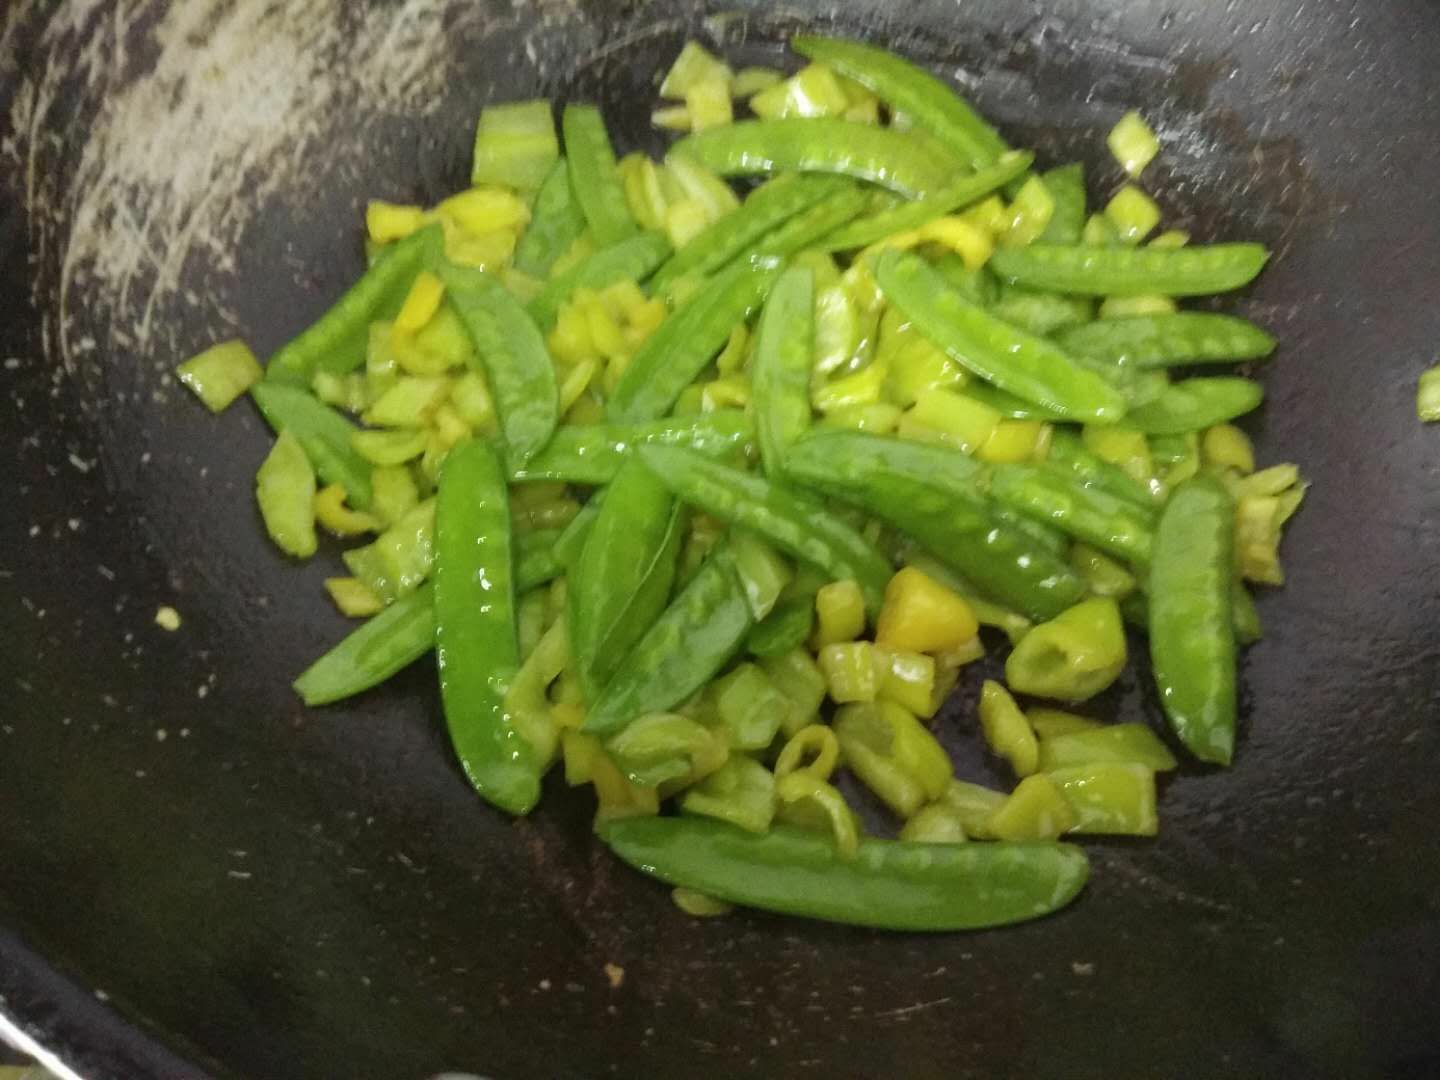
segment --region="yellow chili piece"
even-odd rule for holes
[[[894,703],[921,717],[928,718],[933,716],[944,699],[936,700],[935,692],[937,660],[926,654],[877,646],[875,654],[879,667],[879,680],[877,686],[877,699]]]
[[[353,577],[325,579],[324,585],[337,609],[343,614],[351,618],[366,617],[379,613],[384,607],[383,599],[362,582]]]
[[[936,802],[921,808],[906,823],[899,833],[899,840],[926,843],[962,843],[968,840],[959,812],[943,802]]]
[[[343,485],[337,483],[329,485],[316,493],[313,504],[315,517],[318,522],[334,535],[345,537],[380,531],[380,522],[371,514],[352,510],[345,505],[347,493]]]
[[[1075,815],[1075,823],[1069,831],[1092,834],[1154,836],[1158,830],[1158,820],[1154,771],[1142,765],[1108,762],[1082,765],[1058,769],[1045,774],[1056,784]]]
[[[384,244],[407,237],[425,224],[426,212],[419,206],[393,204],[378,200],[372,200],[366,206],[366,225],[369,238],[377,244]]]
[[[870,642],[847,642],[827,645],[820,649],[817,659],[825,680],[829,696],[837,703],[873,702],[878,692],[879,674],[875,646]]]
[[[1034,627],[1015,647],[1006,663],[1006,681],[1014,690],[1037,696],[1073,702],[1085,701],[1110,686],[1123,670],[1126,659],[1126,643],[1119,609],[1113,599],[1097,597],[1075,605],[1052,620]]]
[[[876,643],[883,648],[928,653],[939,653],[958,649],[977,637],[979,624],[970,606],[961,596],[918,569],[906,566],[893,576],[887,586],[877,624]]]
[[[838,740],[832,728],[822,724],[811,724],[797,731],[784,746],[776,760],[774,771],[777,778],[781,778],[792,773],[805,772],[827,782],[838,764],[840,749]]]
[[[880,702],[873,705],[850,705],[837,710],[834,725],[845,764],[900,817],[908,818],[926,803],[942,796],[953,777],[953,769],[947,754],[927,728],[906,710],[890,702]]]
[[[1025,777],[988,820],[988,830],[998,840],[1054,840],[1076,826],[1077,818],[1061,789],[1045,773]]]
[[[444,296],[445,288],[443,283],[435,274],[423,270],[416,278],[394,322],[395,329],[401,332],[415,333],[424,327],[437,312]]]
[[[777,815],[780,820],[800,827],[831,832],[838,852],[845,858],[853,858],[858,850],[860,832],[855,816],[839,791],[827,782],[807,772],[792,772],[776,782]]]
[[[1039,744],[1028,720],[1007,690],[999,683],[989,680],[983,683],[979,714],[983,733],[987,744],[994,753],[1006,759],[1018,776],[1025,777],[1035,772],[1039,759]]]
[[[597,825],[624,817],[654,815],[659,811],[659,797],[656,789],[634,784],[628,780],[606,753],[601,742],[593,736],[568,729],[563,736],[563,751],[566,783],[573,787],[588,783],[594,786],[599,805],[595,820]]]

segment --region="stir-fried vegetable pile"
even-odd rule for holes
[[[181,366],[182,378],[216,412],[248,390],[278,437],[256,480],[264,527],[287,555],[314,556],[318,530],[357,540],[328,588],[341,612],[369,619],[298,678],[295,689],[313,706],[357,695],[435,649],[446,720],[462,770],[484,798],[515,815],[535,807],[546,770],[561,761],[567,783],[594,788],[599,833],[621,858],[672,884],[686,911],[714,914],[730,902],[858,924],[914,929],[965,928],[1026,920],[1068,903],[1087,878],[1084,853],[1057,840],[1066,834],[1154,835],[1157,777],[1178,761],[1148,725],[1106,723],[1053,707],[1087,702],[1114,684],[1128,662],[1126,623],[1147,635],[1159,697],[1177,742],[1200,761],[1228,764],[1236,741],[1236,649],[1261,634],[1248,584],[1280,585],[1279,536],[1305,493],[1293,464],[1257,470],[1250,438],[1230,422],[1260,405],[1262,388],[1248,377],[1191,373],[1266,359],[1275,341],[1251,322],[1177,302],[1246,286],[1268,258],[1257,243],[1190,244],[1139,183],[1160,142],[1135,112],[1107,140],[1127,179],[1092,213],[1081,164],[1039,170],[947,86],[902,58],[856,41],[798,36],[799,73],[731,68],[689,43],[665,78],[654,123],[684,134],[662,161],[615,154],[597,106],[566,105],[558,131],[548,101],[488,106],[479,120],[471,187],[430,208],[373,202],[366,211],[370,269],[322,319],[260,366],[240,342],[217,346]],[[1003,682],[985,681],[976,721],[988,750],[1018,782],[1008,793],[959,779],[931,724],[966,666],[1008,640]],[[899,840],[872,838],[837,784],[844,769],[894,817]]]

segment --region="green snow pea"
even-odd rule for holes
[[[791,40],[792,48],[809,59],[827,64],[840,73],[866,87],[889,106],[913,118],[916,124],[937,138],[963,161],[978,169],[991,164],[1008,148],[1001,137],[954,89],[921,68],[887,50],[856,41],[813,35],[798,35]]]
[[[1149,584],[1149,634],[1153,668],[1163,707],[1176,734],[1198,758],[1227,765],[1233,753],[1236,713],[1236,645],[1233,618],[1234,503],[1219,481],[1203,473],[1174,490],[1166,504],[1157,526]]]
[[[1272,352],[1276,343],[1272,336],[1246,320],[1227,315],[1199,312],[1176,312],[1172,313],[1101,320],[1057,332],[1056,338],[1060,345],[1071,352],[1116,364],[1145,368],[1160,368],[1177,365],[1262,359]]]
[[[598,735],[613,732],[640,716],[673,708],[708,683],[739,651],[753,623],[750,606],[727,545],[722,541],[641,639],[620,662],[604,690],[592,704],[582,729]]]
[[[499,458],[491,444],[476,439],[453,449],[442,467],[436,506],[436,557],[434,591],[437,659],[445,717],[463,772],[482,797],[510,813],[525,814],[540,798],[541,752],[516,729],[504,706],[505,687],[519,667],[512,570],[510,520],[505,481]]]
[[[373,265],[321,318],[270,357],[265,373],[269,381],[308,386],[317,370],[342,375],[364,364],[372,322],[393,318],[399,311],[417,274],[440,259],[443,252],[443,234],[439,224],[426,227],[382,250]]]
[[[579,288],[602,289],[621,280],[644,281],[666,258],[672,249],[665,237],[654,233],[643,233],[595,252],[573,267],[551,278],[542,289],[526,306],[528,312],[543,332],[553,328],[561,305]]]
[[[1077,480],[1074,475],[1053,467],[1018,464],[995,465],[990,473],[989,494],[1000,503],[1138,566],[1148,566],[1153,536],[1153,513]]]
[[[680,499],[725,522],[744,527],[836,580],[854,579],[865,595],[867,609],[872,619],[878,611],[893,568],[887,559],[853,527],[808,497],[762,478],[714,462],[681,448],[651,446],[640,449],[640,457]]]
[[[316,661],[294,681],[293,688],[308,706],[328,704],[353,696],[380,684],[430,651],[435,646],[435,622],[432,583],[427,582],[411,593],[407,594],[361,625]]]
[[[1058,430],[1053,434],[1046,464],[1074,475],[1076,482],[1111,495],[1145,511],[1153,518],[1156,512],[1155,501],[1147,490],[1120,467],[1099,457],[1085,446],[1080,436],[1072,431]]]
[[[586,219],[571,191],[568,162],[562,157],[554,163],[538,191],[530,223],[523,231],[514,256],[515,269],[538,278],[546,277],[555,261],[570,249],[584,231]]]
[[[1048,170],[1040,176],[1055,202],[1049,222],[1038,239],[1039,243],[1057,245],[1078,245],[1081,241],[1087,214],[1087,204],[1083,164],[1076,162]]]
[[[742,449],[754,439],[755,425],[741,410],[718,410],[698,416],[647,421],[631,424],[569,425],[560,427],[546,447],[522,467],[511,471],[511,483],[540,482],[561,482],[596,486],[611,483],[634,447],[651,444],[683,446],[720,459]]]
[[[345,488],[348,502],[356,509],[367,510],[371,501],[372,465],[352,448],[351,437],[359,429],[339,412],[321,402],[306,389],[263,381],[251,387],[250,393],[266,422],[276,432],[290,431],[297,437],[320,477],[326,484],[339,483]]]
[[[1230,420],[1254,410],[1263,401],[1263,389],[1259,383],[1243,378],[1193,378],[1173,384],[1154,400],[1131,410],[1125,418],[1126,424],[1148,435],[1172,435],[1198,431]]]
[[[604,248],[633,236],[639,228],[629,209],[618,171],[615,156],[600,108],[589,105],[572,104],[565,107],[562,117],[562,130],[572,196],[579,205],[597,246]]]
[[[666,607],[684,529],[681,511],[667,488],[640,461],[632,459],[620,468],[588,533],[582,552],[570,575],[568,592],[570,645],[587,699],[594,700],[618,664]]]
[[[750,370],[759,446],[766,473],[773,479],[778,477],[785,448],[809,428],[812,418],[810,387],[814,350],[814,273],[807,268],[796,266],[782,273],[767,299],[758,324]]]
[[[952,449],[862,433],[816,429],[792,445],[785,458],[784,471],[793,481],[861,508],[905,532],[940,561],[998,601],[1033,618],[1045,620],[1074,605],[1086,594],[1086,584],[1061,555],[997,520],[992,504],[979,487],[983,468],[967,455]]]
[[[914,199],[940,188],[960,167],[957,162],[935,154],[933,146],[895,130],[833,118],[786,118],[771,120],[748,120],[693,133],[677,143],[673,152],[684,155],[722,176],[747,175],[791,170],[796,171],[836,173],[875,183]]]
[[[1066,296],[1061,294],[1031,290],[1013,286],[1001,287],[998,297],[987,308],[991,313],[1029,333],[1050,337],[1066,328],[1087,323],[1094,317],[1094,302],[1088,298]],[[1082,358],[1071,354],[1077,362],[1082,362]],[[1106,371],[1097,371],[1104,376]]]
[[[691,817],[635,817],[606,823],[600,837],[625,862],[651,876],[725,900],[775,912],[883,929],[925,931],[975,929],[1027,921],[1060,909],[1078,894],[1088,877],[1088,862],[1081,848],[1057,843],[931,844],[863,838],[853,857],[845,858],[827,834],[779,825],[760,835],[724,822]]]
[[[995,251],[988,265],[1001,279],[1039,289],[1083,295],[1116,296],[1158,294],[1172,296],[1206,295],[1239,288],[1257,277],[1269,257],[1266,248],[1253,242],[1179,248],[1059,246],[1044,244]]]
[[[740,257],[741,259],[768,256],[788,257],[812,246],[825,237],[854,220],[869,205],[870,195],[860,186],[847,182],[843,187],[829,194],[789,220],[772,232],[754,242]]]
[[[607,419],[620,422],[635,422],[656,419],[668,413],[686,386],[691,383],[727,342],[734,327],[745,320],[759,307],[784,266],[778,259],[765,259],[739,263],[727,270],[665,320],[637,352],[625,370],[606,405]]]
[[[472,268],[444,264],[437,269],[448,297],[475,344],[474,364],[482,368],[495,400],[508,468],[522,467],[550,441],[558,422],[558,388],[553,364],[540,331],[526,311],[494,276]]]
[[[883,292],[927,337],[954,360],[1004,390],[1082,422],[1115,422],[1125,414],[1125,398],[1100,376],[1086,369],[1050,342],[1017,329],[981,309],[948,285],[942,275],[915,254],[890,250],[882,253],[875,262],[875,276]]]
[[[1033,152],[1013,151],[1004,154],[993,164],[943,185],[922,199],[902,203],[857,221],[824,236],[816,246],[827,251],[840,251],[864,247],[897,233],[915,229],[937,218],[962,208],[987,196],[1022,174],[1033,162]]]

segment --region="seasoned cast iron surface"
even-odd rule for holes
[[[0,837],[0,985],[3,1006],[90,1076],[413,1077],[458,1067],[500,1078],[618,1076],[1422,1077],[1440,1072],[1437,617],[1440,613],[1440,432],[1414,422],[1413,381],[1440,344],[1440,228],[1433,183],[1440,170],[1440,8],[1397,0],[1151,3],[743,3],[724,16],[678,0],[355,2],[21,0],[10,5],[0,49]],[[774,61],[789,30],[835,25],[894,45],[955,78],[1015,142],[1038,146],[1048,164],[1080,155],[1103,193],[1120,181],[1100,139],[1125,108],[1140,107],[1157,123],[1166,151],[1146,177],[1173,222],[1206,239],[1260,237],[1277,249],[1271,270],[1236,306],[1282,338],[1254,430],[1266,461],[1298,460],[1316,485],[1286,544],[1289,586],[1260,600],[1268,635],[1244,660],[1244,722],[1236,767],[1225,773],[1188,768],[1165,787],[1158,841],[1092,845],[1094,881],[1075,908],[1042,923],[997,933],[902,938],[754,915],[697,923],[590,839],[587,802],[554,781],[538,814],[514,823],[482,806],[451,761],[428,663],[352,705],[306,713],[288,691],[289,678],[345,630],[319,588],[335,560],[287,565],[259,530],[250,486],[267,434],[244,403],[214,421],[168,375],[175,361],[237,332],[265,354],[316,316],[362,266],[357,223],[366,196],[427,203],[464,184],[472,122],[483,102],[536,94],[602,99],[622,145],[652,144],[646,121],[655,75],[693,33],[750,62]],[[979,672],[940,725],[968,774],[987,775],[970,727]],[[1102,704],[1128,718],[1159,716],[1142,670]],[[178,634],[152,624],[161,603],[182,612]]]

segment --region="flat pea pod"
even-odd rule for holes
[[[716,411],[694,417],[655,420],[632,424],[573,425],[560,427],[545,448],[510,474],[512,483],[553,482],[600,486],[612,482],[635,447],[650,444],[683,446],[718,459],[741,450],[755,438],[755,425],[743,411],[733,409]]]
[[[758,441],[764,468],[772,479],[779,476],[785,448],[809,428],[812,418],[810,386],[814,349],[814,273],[806,267],[792,267],[780,276],[768,297],[758,324],[751,364],[751,375]]]
[[[997,520],[992,504],[980,486],[982,467],[960,451],[859,432],[816,430],[792,444],[785,458],[785,474],[799,484],[864,509],[906,533],[931,554],[994,599],[1037,620],[1046,620],[1079,602],[1087,591],[1083,580],[1061,555]]]
[[[554,366],[542,335],[529,314],[495,277],[478,270],[445,264],[438,271],[449,298],[476,346],[472,363],[481,366],[493,394],[505,447],[505,459],[510,470],[524,465],[550,441],[559,420],[558,389]]]
[[[1152,515],[1128,502],[1076,481],[1073,475],[1056,468],[1018,464],[1001,464],[991,469],[988,488],[990,496],[1003,505],[1047,524],[1108,553],[1142,567],[1148,565],[1153,538]]]
[[[761,186],[749,195],[737,210],[718,219],[667,260],[654,275],[650,285],[658,291],[686,275],[706,275],[715,272],[788,221],[824,198],[848,186],[842,177],[786,173]]]
[[[1254,410],[1263,400],[1263,388],[1255,381],[1242,378],[1193,378],[1173,384],[1154,400],[1131,410],[1125,420],[1126,424],[1148,435],[1174,435],[1197,431],[1231,420]]]
[[[817,245],[823,251],[840,251],[862,248],[898,233],[915,229],[935,219],[982,199],[1022,174],[1033,161],[1033,152],[1013,151],[1005,154],[993,164],[943,185],[922,199],[905,202],[848,225],[824,236]]]
[[[1254,360],[1266,357],[1275,349],[1275,339],[1261,328],[1246,320],[1228,315],[1200,312],[1176,312],[1164,314],[1100,320],[1058,332],[1055,339],[1070,352],[1115,364],[1143,368],[1161,368],[1178,365]]]
[[[1054,201],[1051,217],[1038,239],[1039,243],[1061,245],[1076,245],[1081,242],[1087,214],[1087,207],[1083,165],[1077,162],[1050,169],[1042,174],[1041,178]]]
[[[722,541],[646,633],[620,662],[604,690],[590,708],[582,729],[600,735],[620,729],[639,716],[671,709],[707,684],[739,651],[753,623],[750,607],[728,546]]]
[[[351,438],[358,428],[336,410],[324,404],[306,389],[263,381],[251,387],[250,393],[266,422],[275,432],[291,431],[306,450],[318,475],[327,484],[342,484],[351,507],[362,510],[368,508],[372,497],[372,465],[353,450]]]
[[[400,598],[353,631],[311,665],[292,684],[296,692],[309,707],[329,704],[361,693],[378,685],[429,652],[435,645],[435,622],[432,583],[427,582],[414,591]]]
[[[749,318],[762,302],[784,266],[778,259],[763,259],[737,264],[714,279],[708,287],[689,299],[647,339],[626,368],[605,406],[607,419],[616,422],[637,422],[657,419],[669,412],[686,386],[692,382],[727,342],[734,327]]]
[[[556,550],[563,529],[553,528],[532,530],[520,534],[515,538],[514,587],[517,595],[550,581],[565,572]]]
[[[765,658],[781,656],[803,647],[810,636],[815,623],[814,598],[813,594],[781,601],[768,616],[754,627],[746,640],[746,649],[754,656]]]
[[[856,41],[813,35],[798,35],[790,42],[793,49],[809,59],[827,64],[841,74],[865,86],[890,107],[912,117],[917,124],[945,144],[961,160],[978,169],[992,163],[1008,149],[1002,137],[954,89],[930,73],[888,50]]]
[[[832,118],[785,118],[770,120],[747,120],[694,133],[679,141],[673,150],[723,176],[750,175],[784,171],[836,173],[875,183],[913,199],[941,187],[959,168],[958,163],[936,155],[933,147],[896,130]]]
[[[730,524],[742,526],[836,580],[854,579],[864,593],[867,611],[872,618],[877,614],[893,570],[888,560],[854,528],[810,498],[755,475],[730,468],[683,449],[653,446],[640,449],[640,458],[683,501]]]
[[[543,279],[557,259],[571,247],[584,231],[586,219],[571,191],[568,162],[562,157],[554,163],[538,191],[530,223],[523,232],[517,246],[514,261],[515,268],[527,274]]]
[[[443,251],[443,234],[440,225],[431,225],[382,250],[372,267],[313,324],[271,356],[266,369],[267,381],[308,386],[316,371],[343,374],[360,367],[366,359],[371,323],[392,318],[398,313],[418,272],[439,260]]]
[[[1148,513],[1153,520],[1156,512],[1155,500],[1145,488],[1121,468],[1101,458],[1086,447],[1081,438],[1072,431],[1056,430],[1053,435],[1046,461],[1050,465],[1074,475],[1079,482],[1122,500]]]
[[[682,532],[680,512],[669,490],[639,460],[631,459],[622,467],[608,490],[569,578],[568,592],[570,645],[587,699],[594,700],[622,657],[626,655],[664,609],[674,579]]]
[[[443,707],[452,742],[465,775],[484,799],[513,814],[524,814],[538,802],[543,764],[537,749],[519,734],[504,707],[505,688],[520,664],[515,616],[510,518],[505,480],[498,454],[488,442],[475,440],[453,448],[442,467],[437,498],[434,593],[437,658]]]
[[[819,240],[854,220],[869,204],[871,196],[861,186],[848,183],[831,193],[756,242],[739,257],[754,258],[768,256],[787,257],[811,247]]]
[[[1024,332],[985,312],[948,284],[942,275],[917,255],[888,249],[875,260],[875,277],[887,297],[938,347],[958,363],[1004,390],[1077,421],[1106,423],[1118,421],[1126,412],[1125,398],[1100,376],[1082,366],[1047,340]]]
[[[1036,243],[1022,248],[996,250],[988,265],[1003,280],[1039,289],[1091,296],[1124,296],[1157,294],[1171,296],[1207,295],[1237,289],[1249,283],[1260,273],[1269,257],[1266,249],[1258,243],[1237,243],[1179,248],[1063,246]]]
[[[1054,422],[1065,422],[1067,418],[1063,411],[1035,404],[986,383],[976,381],[966,384],[962,391],[964,395],[980,402],[997,411],[1003,418]]]
[[[826,834],[781,825],[758,835],[725,822],[690,817],[635,817],[606,823],[599,835],[624,862],[669,884],[700,890],[707,895],[767,911],[890,930],[949,931],[1008,925],[1043,916],[1068,904],[1084,886],[1090,869],[1084,852],[1074,845],[1041,842],[932,844],[862,838],[853,857],[845,858]]]
[[[542,331],[549,331],[555,324],[560,306],[579,288],[602,289],[621,280],[645,281],[672,251],[668,241],[658,234],[645,233],[594,252],[575,266],[551,278],[537,295],[527,303],[526,309]]]
[[[639,228],[629,209],[619,175],[615,156],[601,111],[593,105],[566,105],[562,115],[562,130],[572,196],[579,205],[597,246],[606,247],[635,235]]]
[[[1209,762],[1228,765],[1233,752],[1236,715],[1236,645],[1233,617],[1234,505],[1220,481],[1203,474],[1179,486],[1168,499],[1157,526],[1149,584],[1148,625],[1153,669],[1163,708],[1176,735],[1197,757]]]

